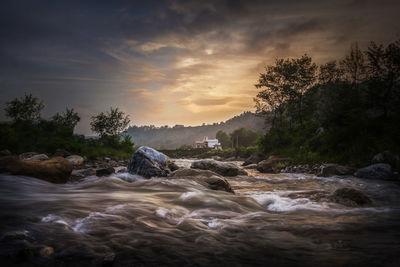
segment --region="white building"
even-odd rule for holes
[[[205,136],[202,141],[196,141],[195,144],[195,148],[206,148],[221,149],[221,145],[218,140],[219,139],[209,139],[207,138],[209,137]]]

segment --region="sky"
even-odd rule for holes
[[[266,65],[271,64],[278,58],[299,57],[306,53],[318,64],[342,58],[352,43],[357,42],[365,49],[371,41],[386,44],[400,39],[400,0],[347,0],[325,1],[321,0],[299,1],[283,0],[245,1],[150,1],[105,0],[89,1],[78,0],[60,1],[2,0],[0,4],[0,106],[2,111],[6,102],[29,93],[43,100],[46,106],[42,116],[48,118],[67,107],[76,109],[82,118],[76,129],[77,133],[90,135],[90,117],[115,106],[130,115],[132,125],[197,125],[223,121],[248,110],[254,110],[254,98],[258,91],[254,85]],[[3,110],[0,119],[5,120]]]

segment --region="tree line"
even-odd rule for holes
[[[71,152],[85,155],[91,158],[106,156],[113,156],[121,158],[130,157],[134,149],[130,136],[121,135],[128,126],[130,121],[129,116],[117,108],[112,108],[108,111],[100,113],[91,117],[91,130],[99,135],[100,139],[87,139],[82,135],[74,134],[74,129],[80,120],[80,116],[73,108],[69,109],[68,106],[64,112],[58,112],[48,120],[42,118],[41,113],[45,106],[41,100],[31,94],[26,94],[22,97],[13,99],[5,104],[5,115],[11,119],[10,123],[5,122],[0,124],[0,136],[2,141],[0,149],[7,149],[14,153],[20,153],[28,151],[33,151],[52,154],[56,149],[65,149]]]
[[[386,46],[372,42],[365,51],[361,50],[357,43],[352,44],[348,52],[342,59],[328,62],[319,66],[313,62],[310,56],[304,55],[299,58],[283,59],[277,59],[274,64],[265,67],[265,72],[261,73],[255,87],[260,90],[254,99],[258,114],[262,115],[271,123],[272,127],[260,141],[259,147],[264,154],[278,154],[291,157],[299,161],[330,161],[359,164],[368,162],[374,154],[385,151],[389,151],[394,154],[400,152],[400,126],[400,40]]]

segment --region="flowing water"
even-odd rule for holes
[[[0,253],[2,265],[29,266],[219,266],[344,266],[400,266],[400,184],[396,182],[358,179],[353,177],[342,178],[338,177],[322,178],[304,174],[261,174],[253,170],[249,176],[227,177],[236,194],[210,190],[189,179],[177,179],[155,178],[148,180],[138,176],[122,173],[103,178],[89,177],[78,183],[60,185],[26,177],[0,174],[0,212],[1,230]],[[360,190],[372,199],[373,204],[365,207],[348,207],[330,202],[323,197],[342,187],[350,187]],[[177,165],[190,166],[191,160],[176,160]],[[54,251],[46,254],[45,247],[52,247]]]

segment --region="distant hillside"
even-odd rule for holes
[[[264,132],[266,131],[266,127],[264,118],[257,116],[253,113],[249,112],[245,112],[240,115],[234,117],[224,122],[219,123],[215,123],[211,125],[191,126],[186,127],[182,125],[177,125],[173,127],[165,127],[143,126],[139,127],[135,126],[128,128],[127,133],[132,139],[136,145],[145,145],[160,149],[172,149],[181,147],[183,145],[192,145],[197,140],[202,140],[204,136],[208,136],[210,138],[215,138],[216,132],[220,130],[230,133],[239,128],[244,128]]]

